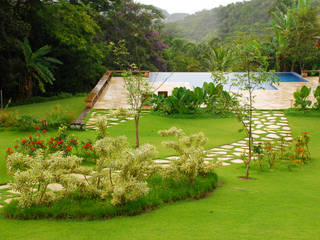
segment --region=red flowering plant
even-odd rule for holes
[[[93,148],[93,141],[89,140],[86,142],[81,142],[81,151],[78,151],[76,154],[77,156],[82,158],[86,161],[93,162],[95,162],[98,157],[98,156],[94,149]]]
[[[311,155],[309,149],[309,144],[310,140],[309,133],[307,132],[303,132],[303,133],[296,137],[293,142],[292,145],[292,150],[294,153],[294,160],[292,161],[300,162],[298,163],[304,164],[310,161],[311,159]]]

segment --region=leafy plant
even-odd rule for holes
[[[162,130],[158,132],[162,137],[172,136],[176,137],[178,141],[167,141],[163,142],[163,145],[176,151],[179,155],[176,160],[172,160],[170,167],[164,171],[164,176],[174,177],[176,179],[181,179],[181,177],[187,177],[193,187],[195,178],[199,175],[205,176],[213,171],[216,165],[212,163],[207,163],[204,161],[205,153],[204,147],[208,140],[203,133],[194,134],[190,136],[188,136],[184,133],[182,129],[178,129],[175,127],[170,128],[172,129],[166,130]]]
[[[19,117],[17,122],[15,126],[19,129],[22,130],[29,130],[34,128],[34,126],[36,126],[40,124],[40,121],[37,119],[31,116],[27,115],[23,115]]]
[[[294,92],[295,103],[294,104],[295,108],[305,111],[306,111],[307,108],[311,106],[312,103],[313,102],[307,99],[309,96],[311,92],[311,88],[309,88],[305,86],[304,85],[301,89]]]
[[[318,86],[314,92],[314,96],[316,100],[316,104],[315,102],[314,107],[316,110],[320,110],[320,86]]]
[[[55,78],[53,74],[50,70],[50,68],[53,68],[53,64],[62,64],[62,62],[55,58],[45,56],[51,51],[51,47],[47,45],[42,47],[33,53],[31,47],[27,38],[25,38],[23,45],[23,50],[25,61],[25,69],[24,90],[25,97],[28,98],[32,97],[33,82],[36,80],[41,91],[45,92],[44,82],[45,83],[53,84],[53,81],[55,81]]]

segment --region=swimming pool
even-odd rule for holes
[[[309,82],[303,78],[298,74],[294,72],[276,72],[278,73],[274,73],[280,78],[280,82]]]
[[[150,72],[150,81],[155,82],[185,82],[189,83],[190,87],[193,88],[198,87],[202,87],[204,82],[212,82],[211,73],[209,72]],[[296,73],[274,73],[280,78],[280,82],[308,82]],[[242,87],[232,85],[232,80],[236,78],[240,75],[245,73],[227,73],[226,76],[231,82],[223,85],[226,90],[238,90]],[[255,89],[274,90],[278,90],[273,84],[266,82],[265,83],[255,86]]]

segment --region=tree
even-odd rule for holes
[[[290,64],[290,71],[294,71],[297,62],[301,71],[304,67],[305,63],[311,58],[314,50],[312,37],[316,35],[320,32],[320,27],[317,16],[318,16],[317,9],[311,7],[309,0],[298,0],[296,1],[292,1],[291,6],[287,9],[281,5],[272,12],[273,27],[275,35],[275,41],[277,45],[276,57],[277,69],[280,70],[281,60],[284,60]],[[289,5],[288,1],[285,5]]]
[[[252,130],[254,103],[254,90],[261,88],[264,82],[269,82],[273,83],[279,80],[275,75],[267,72],[268,66],[267,57],[263,56],[262,53],[261,44],[256,40],[251,37],[246,37],[240,39],[234,43],[235,47],[234,52],[236,61],[234,64],[245,73],[237,74],[236,78],[232,79],[232,85],[243,91],[237,94],[233,94],[232,98],[224,94],[222,95],[238,119],[242,124],[244,130],[248,138],[248,144],[249,148],[248,153],[248,157],[246,161],[246,172],[245,179],[249,179],[249,173],[253,152],[253,138]],[[223,72],[213,73],[213,80],[221,84],[227,80]]]
[[[141,116],[142,108],[148,99],[151,94],[151,86],[148,78],[145,78],[139,71],[135,65],[132,65],[132,67],[133,71],[126,71],[122,73],[125,83],[125,87],[127,91],[127,96],[128,102],[134,115],[136,132],[136,146],[138,149],[140,145],[139,138],[139,121]]]
[[[45,56],[51,51],[51,47],[47,45],[42,47],[34,52],[33,53],[27,38],[24,39],[23,49],[25,61],[25,76],[23,86],[23,93],[25,98],[29,98],[32,97],[33,84],[35,80],[36,80],[41,91],[45,92],[44,84],[46,83],[53,84],[53,81],[55,81],[55,78],[53,74],[50,69],[54,67],[53,63],[54,64],[62,64],[62,62],[55,58],[47,57]]]

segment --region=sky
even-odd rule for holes
[[[187,13],[192,14],[199,11],[206,9],[208,10],[217,7],[221,5],[227,5],[234,2],[241,2],[244,0],[136,0],[136,2],[139,2],[145,4],[150,4],[163,9],[167,10],[170,14],[175,13]]]

